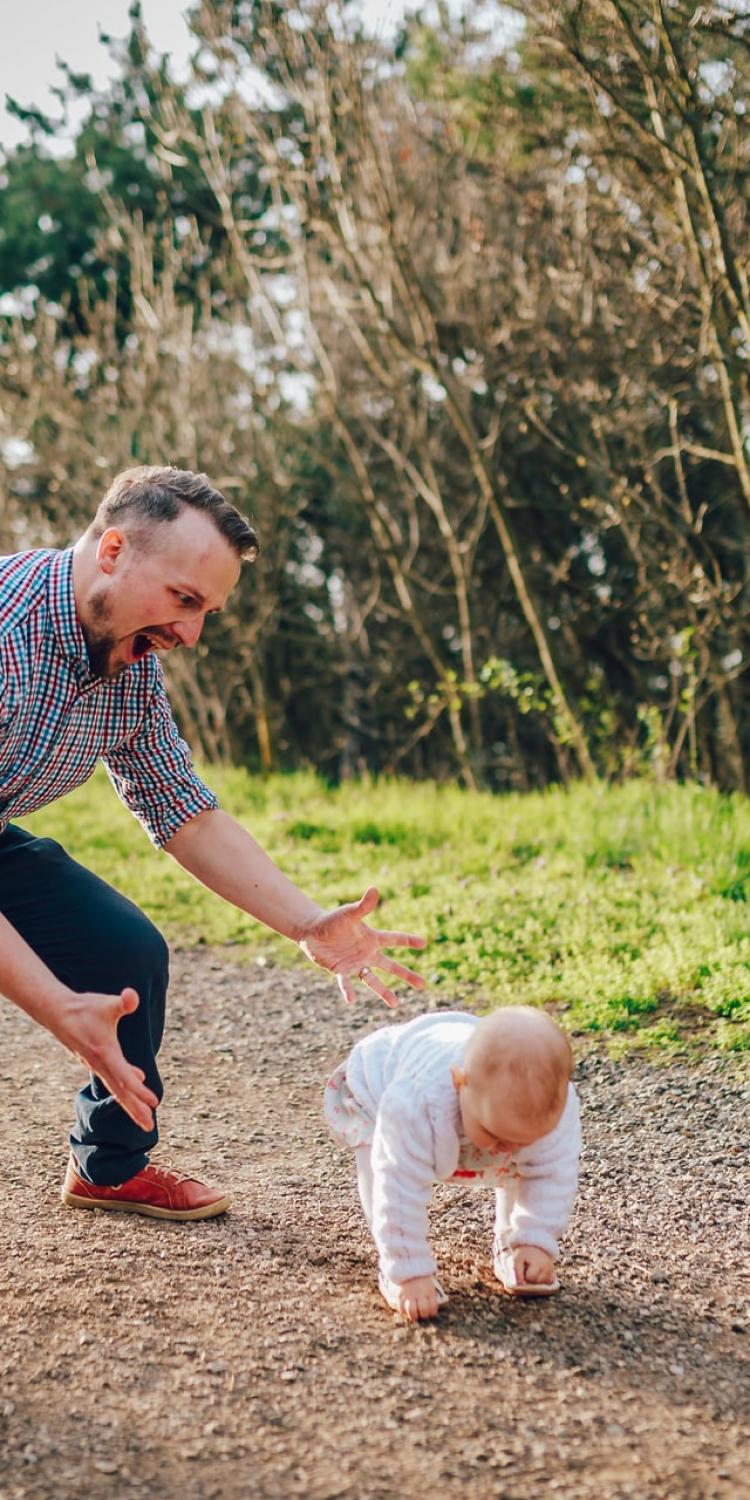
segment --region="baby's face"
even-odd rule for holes
[[[467,1082],[458,1088],[460,1114],[464,1133],[473,1145],[492,1154],[507,1154],[530,1145],[550,1132],[560,1120],[563,1106],[542,1118],[534,1117],[524,1110],[522,1099],[500,1101],[492,1097],[488,1098]]]

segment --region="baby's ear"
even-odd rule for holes
[[[457,1091],[466,1085],[468,1079],[466,1071],[458,1068],[454,1064],[451,1067],[451,1074],[454,1085]]]

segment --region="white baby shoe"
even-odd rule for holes
[[[387,1305],[394,1311],[399,1312],[399,1297],[401,1286],[381,1273],[379,1277],[379,1290]],[[448,1296],[436,1278],[435,1284],[439,1309],[448,1302]]]
[[[513,1252],[508,1249],[495,1249],[493,1262],[495,1275],[506,1293],[510,1296],[528,1298],[550,1296],[560,1290],[560,1283],[557,1277],[550,1283],[527,1283],[518,1281],[513,1259]]]

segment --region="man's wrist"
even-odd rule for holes
[[[80,997],[72,989],[50,976],[51,982],[41,987],[34,987],[33,996],[27,1001],[23,998],[19,999],[19,1005],[34,1020],[58,1037],[66,1028],[65,1024],[74,1012],[80,1002]]]
[[[304,919],[300,919],[294,926],[290,936],[300,946],[304,945],[314,933],[316,927],[320,921],[326,914],[326,908],[314,905],[311,911]]]

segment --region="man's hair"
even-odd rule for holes
[[[98,507],[91,529],[94,537],[100,537],[109,526],[118,524],[126,515],[133,520],[136,533],[140,528],[145,532],[154,524],[167,523],[176,519],[185,507],[190,507],[209,516],[219,532],[240,558],[250,561],[256,560],[260,549],[257,534],[247,519],[212,486],[206,475],[173,467],[140,466],[125,470],[117,475]]]

